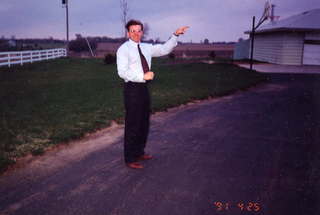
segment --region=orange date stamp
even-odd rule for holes
[[[216,207],[216,211],[221,211],[236,210],[252,212],[260,212],[262,208],[261,209],[261,204],[257,202],[239,202],[235,203],[225,202],[216,201],[212,204]]]

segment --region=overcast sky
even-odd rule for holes
[[[210,42],[217,41],[236,41],[241,37],[246,38],[243,32],[251,28],[252,16],[260,17],[266,0],[154,0],[128,0],[129,10],[129,18],[138,19],[149,25],[150,31],[147,38],[166,40],[177,27],[188,24],[190,28],[186,35],[181,36],[181,41],[187,42],[191,41],[198,42],[207,38]],[[66,39],[65,10],[62,6],[61,0],[0,0],[0,36],[10,37],[14,35],[17,38],[47,38],[51,37],[62,39]],[[100,36],[119,37],[123,35],[123,31],[121,23],[121,12],[119,0],[69,0],[70,38],[74,38],[76,33],[80,33],[84,36]],[[316,8],[320,8],[320,0],[271,0],[272,3],[276,5],[275,13],[283,18]]]

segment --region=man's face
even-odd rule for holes
[[[141,26],[139,25],[131,25],[129,28],[129,30],[127,34],[130,39],[138,43],[140,42],[143,35],[143,31],[141,30]]]

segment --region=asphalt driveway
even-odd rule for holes
[[[319,149],[320,131],[320,75],[308,74],[269,74],[269,82],[233,95],[192,104],[182,107],[172,109],[164,113],[155,114],[152,118],[150,136],[147,150],[156,158],[145,162],[145,169],[139,170],[127,169],[123,163],[122,150],[123,127],[119,126],[98,133],[66,148],[51,152],[25,166],[0,177],[0,214],[43,215],[47,214],[98,215],[107,214],[136,215],[185,215],[250,214],[283,215],[320,214],[320,197],[319,169],[320,159]]]

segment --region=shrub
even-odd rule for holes
[[[168,56],[170,58],[168,59],[174,60],[175,58],[175,54],[171,52]]]
[[[116,62],[116,58],[115,55],[111,54],[107,54],[106,56],[105,54],[104,60],[105,64],[114,64]]]
[[[216,56],[215,51],[210,51],[209,56],[210,58],[215,59]]]

